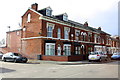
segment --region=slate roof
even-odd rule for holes
[[[16,29],[18,30],[14,30],[6,32],[7,33],[19,31],[23,30],[21,29]]]
[[[88,30],[102,34],[105,34],[110,36],[111,35],[101,30],[99,30],[95,28],[89,26],[85,27],[84,24],[83,24],[70,20],[67,21],[61,20],[62,19],[56,16],[60,16],[64,14],[65,13],[58,15],[54,16],[56,15],[48,16],[45,14],[45,10],[48,8],[43,8],[43,9],[36,11],[38,12],[44,16],[45,16],[49,17],[53,19],[57,19],[69,24],[82,28]]]

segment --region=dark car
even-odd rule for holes
[[[2,56],[2,59],[4,62],[9,61],[18,62],[22,62],[26,63],[28,60],[27,58],[22,56],[22,55],[18,53],[9,52],[5,54]]]

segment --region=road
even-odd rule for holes
[[[114,62],[98,64],[99,63],[92,64],[88,64],[72,65],[66,65],[50,64],[39,64],[35,63],[37,64],[31,63],[20,63],[4,62],[0,61],[1,65],[1,68],[0,68],[2,71],[1,70],[0,75],[4,78],[118,78],[118,62],[116,61]]]

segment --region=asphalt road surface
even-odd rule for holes
[[[0,61],[1,65],[0,70],[1,70],[0,72],[0,76],[3,78],[118,78],[118,61],[116,61],[108,63],[104,63],[86,64],[70,65],[66,65],[50,64],[41,64],[25,63],[20,63],[4,62]]]

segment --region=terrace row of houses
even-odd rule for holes
[[[31,5],[31,8],[28,9],[22,17],[22,24],[21,29],[7,32],[7,36],[6,45],[5,47],[0,48],[0,51],[4,53],[9,52],[15,52],[20,53],[28,57],[29,58],[36,58],[41,55],[41,59],[44,60],[66,61],[73,61],[86,60],[89,52],[94,51],[102,51],[108,54],[111,54],[118,51],[120,52],[120,39],[118,36],[114,38],[111,37],[111,35],[103,31],[102,30],[100,26],[98,29],[89,26],[87,22],[86,22],[83,24],[73,21],[68,19],[68,17],[67,13],[65,13],[58,15],[52,15],[52,9],[49,7],[39,10],[38,9],[38,4],[36,3]]]

